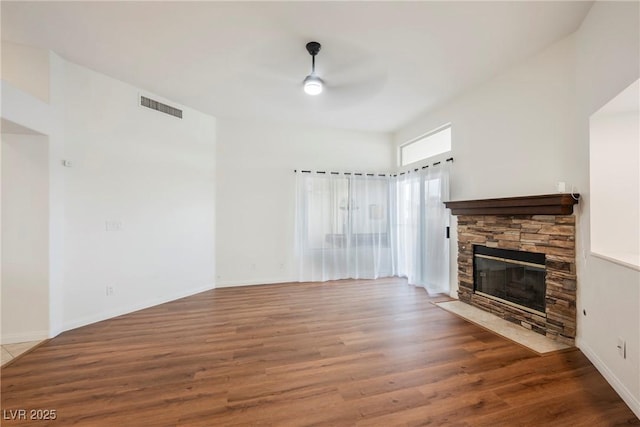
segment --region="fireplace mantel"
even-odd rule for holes
[[[444,202],[447,208],[451,209],[452,215],[571,215],[573,212],[573,205],[578,203],[579,194],[561,193],[556,194],[528,196],[502,198]]]

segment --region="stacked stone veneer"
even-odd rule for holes
[[[575,215],[529,215],[507,216],[485,215],[459,215],[458,220],[458,266],[459,288],[458,293],[460,300],[559,341],[573,345],[576,331],[576,275],[575,252]],[[483,245],[489,247],[542,253],[546,254],[546,316],[537,315],[493,299],[474,293],[473,262],[473,245]]]

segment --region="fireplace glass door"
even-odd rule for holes
[[[499,256],[483,254],[476,251],[474,258],[474,273],[475,291],[533,310],[542,314],[545,312],[545,268],[544,263],[538,264],[517,259],[511,259],[504,257],[505,253],[500,253]]]

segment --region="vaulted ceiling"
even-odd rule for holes
[[[1,1],[2,39],[52,50],[69,60],[217,117],[265,119],[360,130],[392,132],[418,115],[447,101],[576,30],[593,3],[580,1],[442,2],[216,2],[17,2]],[[324,94],[312,98],[302,92],[302,80],[310,72],[311,60],[304,45],[313,39],[323,44],[316,63],[317,71],[328,85]]]

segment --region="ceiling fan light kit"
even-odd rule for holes
[[[324,83],[322,79],[315,74],[315,57],[320,50],[321,46],[318,42],[313,41],[306,44],[306,48],[308,52],[312,57],[312,70],[311,74],[306,77],[303,84],[304,90],[306,94],[312,95],[316,95],[320,94],[323,90]]]
[[[316,95],[320,94],[323,90],[323,82],[314,72],[305,78],[304,83],[304,90],[307,94],[312,95]]]

